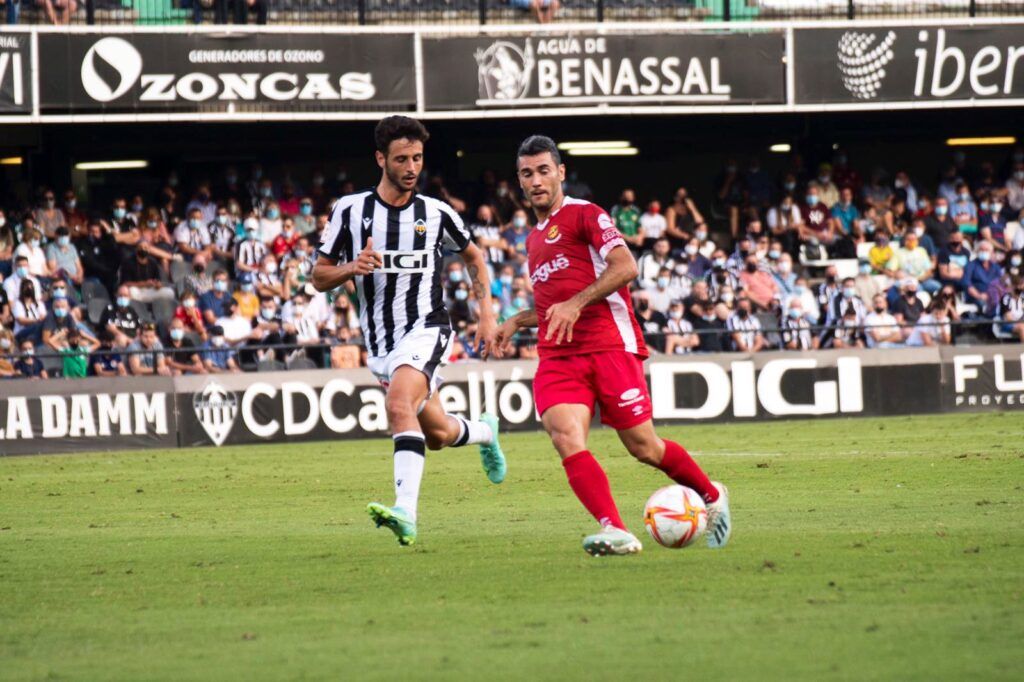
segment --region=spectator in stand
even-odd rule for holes
[[[918,288],[917,279],[907,278],[900,284],[900,295],[896,299],[891,309],[894,317],[899,325],[909,325],[901,327],[901,335],[904,340],[908,338],[913,330],[910,325],[916,325],[925,311],[925,304],[918,295]]]
[[[526,262],[526,241],[529,233],[527,213],[522,209],[517,209],[513,215],[509,225],[502,234],[507,249],[506,254],[506,262],[512,263],[518,268],[522,268]]]
[[[978,208],[972,198],[968,185],[961,181],[957,186],[957,199],[949,205],[949,215],[960,231],[966,234],[973,234],[977,232],[978,226]]]
[[[259,239],[269,247],[283,230],[283,222],[278,204],[271,200],[259,220],[260,227],[259,232]]]
[[[930,295],[941,289],[941,284],[933,277],[934,273],[933,261],[924,248],[919,245],[919,238],[916,231],[911,230],[904,235],[902,245],[896,252],[895,257],[898,263],[899,270],[906,276],[915,279]]]
[[[78,7],[76,0],[39,0],[39,3],[42,7],[50,23],[54,25],[69,25],[71,16],[77,11]]]
[[[912,233],[917,236],[918,245],[923,248],[932,262],[933,269],[934,269],[938,252],[934,242],[928,234],[926,229],[925,220],[921,218],[914,218],[911,222],[910,227],[903,236],[904,241],[908,235]]]
[[[508,246],[501,234],[502,230],[496,219],[492,207],[487,204],[481,204],[477,210],[476,221],[470,225],[469,229],[475,243],[483,252],[485,261],[491,265],[492,273],[495,267],[504,262]]]
[[[870,301],[876,294],[884,292],[887,283],[882,276],[875,275],[870,261],[864,260],[859,263],[858,268],[858,273],[854,280],[858,298],[864,301]]]
[[[860,213],[853,203],[853,192],[851,188],[847,187],[843,187],[840,191],[840,201],[831,207],[831,215],[835,223],[835,227],[844,234],[851,234],[854,225],[860,218]]]
[[[294,249],[300,236],[301,236],[295,228],[294,220],[290,217],[285,217],[282,221],[282,227],[281,232],[274,238],[270,248],[271,252],[279,259],[288,254]]]
[[[99,333],[100,346],[90,355],[90,369],[93,376],[110,378],[128,375],[127,368],[120,353],[114,348],[115,338],[108,329],[101,329]]]
[[[728,349],[726,341],[726,329],[725,324],[716,313],[714,302],[707,300],[696,304],[699,309],[700,315],[691,320],[694,332],[698,337],[699,342],[696,350],[703,352],[722,352]]]
[[[866,315],[864,322],[865,333],[868,348],[892,348],[901,345],[904,338],[897,324],[896,318],[888,312],[887,302],[884,295],[878,294],[872,300],[872,311]]]
[[[300,203],[299,198],[296,194],[294,183],[288,180],[283,183],[281,190],[281,196],[278,203],[283,216],[289,217],[293,217],[299,213]]]
[[[224,308],[225,312],[224,316],[217,319],[214,326],[219,327],[228,345],[234,347],[245,343],[248,339],[252,332],[252,325],[251,318],[247,319],[241,314],[237,300],[231,299],[226,303]]]
[[[994,249],[991,243],[986,240],[982,240],[978,243],[976,259],[969,262],[964,270],[962,288],[965,292],[966,302],[977,306],[979,315],[986,316],[993,316],[996,302],[988,288],[999,281],[1003,274],[1002,267],[994,261]]]
[[[43,321],[41,332],[41,344],[58,351],[66,341],[69,331],[77,329],[74,318],[70,314],[70,307],[67,298],[53,299],[52,308]]]
[[[238,277],[238,286],[233,296],[238,305],[239,313],[242,317],[250,321],[254,320],[259,315],[260,300],[258,296],[255,292],[254,278],[249,273],[244,273]]]
[[[687,267],[687,273],[690,278],[696,280],[703,279],[712,268],[711,261],[699,251],[700,244],[695,236],[686,245],[681,256],[680,264],[685,264]]]
[[[505,224],[509,222],[516,211],[524,208],[512,189],[507,179],[499,179],[497,183],[495,191],[496,195],[492,203],[497,213],[497,221],[501,224]]]
[[[899,197],[904,199],[907,210],[912,213],[916,213],[918,209],[918,193],[908,175],[905,171],[901,170],[896,173],[893,183],[894,191],[894,196]]]
[[[1012,244],[1007,230],[1008,226],[1007,213],[1002,199],[997,197],[983,200],[978,225],[980,238],[989,240],[997,251],[1005,252],[1012,249]]]
[[[712,270],[708,272],[705,278],[709,288],[709,294],[712,299],[718,299],[725,288],[729,288],[735,291],[739,286],[739,280],[737,275],[727,267],[728,262],[723,251],[719,250],[713,254],[712,261]]]
[[[227,312],[228,301],[234,301],[229,292],[229,284],[227,274],[224,270],[218,268],[213,277],[213,288],[198,298],[199,309],[203,316],[205,324],[209,327],[217,323],[218,318],[224,317]]]
[[[141,324],[139,316],[131,306],[131,300],[128,287],[124,285],[117,288],[115,301],[107,306],[101,319],[100,326],[111,334],[118,347],[127,347],[136,337]]]
[[[1024,342],[1024,276],[1017,274],[1011,278],[1009,287],[1000,300],[999,317],[1004,323],[1002,327],[1003,333],[1013,333],[1020,342]]]
[[[773,192],[773,184],[771,179],[761,166],[760,160],[755,157],[751,158],[743,179],[744,186],[746,191],[748,204],[759,212],[766,210],[771,204]]]
[[[205,370],[197,348],[191,339],[187,338],[184,324],[178,319],[172,319],[169,325],[168,336],[165,342],[165,347],[167,351],[166,363],[172,375],[177,376],[185,374],[206,374]]]
[[[174,237],[178,252],[184,256],[185,260],[192,261],[196,256],[201,255],[205,258],[209,258],[212,253],[210,234],[200,208],[196,207],[189,210],[187,220],[178,224],[174,231]]]
[[[491,291],[494,301],[503,307],[511,304],[513,282],[515,277],[514,270],[511,265],[506,264],[499,269],[497,275],[492,282]]]
[[[66,220],[61,208],[57,207],[54,192],[49,189],[45,189],[43,193],[41,205],[34,210],[32,215],[39,230],[50,240],[54,239],[56,234],[56,230],[61,227],[66,227]]]
[[[190,218],[195,210],[199,210],[200,225],[205,226],[214,221],[217,209],[217,204],[212,199],[209,184],[204,182],[198,185],[195,193],[192,199],[185,208],[187,214]]]
[[[950,320],[946,307],[938,300],[934,300],[929,306],[926,312],[919,318],[916,326],[911,329],[905,344],[909,347],[931,346],[938,345],[949,345],[952,341],[952,333]]]
[[[7,327],[11,327],[13,324],[13,317],[11,313],[11,303],[4,288],[0,285],[0,329]],[[3,282],[3,275],[0,273],[0,282]]]
[[[670,355],[689,353],[700,345],[700,340],[694,332],[693,326],[684,316],[684,309],[682,301],[676,301],[671,304],[668,313],[668,320],[665,329],[665,352]]]
[[[14,330],[15,337],[19,343],[27,339],[33,341],[33,345],[41,341],[43,323],[48,315],[45,305],[41,297],[40,289],[32,279],[22,279],[18,296],[12,306],[12,313],[15,321]]]
[[[809,185],[817,188],[820,201],[826,207],[830,207],[839,202],[839,189],[832,180],[832,168],[830,164],[826,163],[822,163],[819,167],[818,177]]]
[[[39,359],[35,357],[35,345],[32,339],[28,338],[24,338],[19,341],[21,353],[19,357],[14,364],[14,369],[17,375],[24,378],[33,379],[48,379],[49,375],[43,364]]]
[[[953,286],[958,290],[962,290],[964,273],[967,265],[972,255],[965,244],[963,235],[957,231],[950,236],[946,246],[939,253],[937,259],[940,283],[944,286],[948,284]]]
[[[649,306],[654,311],[663,315],[667,314],[669,308],[672,301],[678,298],[677,292],[670,287],[672,271],[668,267],[664,267],[659,270],[654,287],[648,287],[644,289]]]
[[[312,345],[320,343],[321,332],[327,320],[318,319],[316,314],[307,307],[308,300],[307,296],[300,292],[291,300],[284,304],[282,308],[282,325],[286,334],[295,338],[293,342],[302,345]]]
[[[624,240],[636,252],[642,245],[643,238],[640,228],[641,211],[635,202],[635,193],[633,189],[627,188],[622,191],[619,203],[612,208],[611,215],[616,227],[622,235]]]
[[[60,355],[62,364],[61,374],[63,378],[84,378],[88,376],[89,370],[89,361],[90,353],[98,346],[98,342],[85,336],[78,328],[72,328],[53,339],[52,345]]]
[[[647,209],[641,216],[639,220],[639,233],[638,235],[641,239],[641,252],[651,250],[655,242],[665,234],[667,226],[667,221],[665,217],[661,212],[661,205],[658,200],[654,199],[647,204]]]
[[[940,251],[945,248],[954,234],[959,232],[958,227],[949,214],[949,202],[944,198],[940,197],[935,202],[933,214],[925,218],[926,232]]]
[[[836,349],[853,348],[865,348],[865,338],[862,320],[858,318],[856,310],[851,306],[846,308],[842,316],[836,323],[832,329],[828,330],[827,344]],[[826,348],[825,342],[821,342],[821,346]],[[827,338],[822,335],[822,339]]]
[[[838,293],[832,296],[826,310],[825,328],[821,335],[821,347],[853,347],[848,345],[838,345],[837,341],[841,343],[851,343],[857,335],[857,330],[862,328],[867,314],[867,310],[862,299],[858,297],[854,278],[845,278]],[[852,322],[847,319],[852,313]],[[845,330],[844,334],[840,334],[840,330]]]
[[[729,257],[726,263],[726,268],[732,272],[739,273],[743,271],[745,267],[747,257],[753,253],[753,242],[749,237],[743,236],[736,244],[735,250]]]
[[[781,242],[785,251],[793,254],[796,250],[796,246],[799,240],[799,226],[803,220],[800,208],[794,202],[792,194],[786,193],[777,205],[770,208],[767,214],[767,226],[770,234]]]
[[[1013,212],[1018,213],[1024,210],[1024,162],[1017,161],[1014,165],[1012,174],[1005,184],[1005,191],[1006,201],[1009,207]]]
[[[885,181],[887,175],[881,168],[876,168],[871,174],[870,180],[862,189],[862,198],[866,207],[870,207],[876,209],[880,215],[889,208],[893,193],[889,186]]]
[[[201,296],[209,291],[213,288],[213,279],[207,274],[208,266],[208,261],[204,255],[199,254],[193,259],[192,266],[192,271],[187,274],[182,283],[182,290],[194,292],[197,296]]]
[[[735,159],[728,159],[722,172],[716,180],[716,199],[728,217],[730,228],[730,233],[734,239],[739,236],[740,220],[740,209],[743,203],[744,190],[741,176],[739,175]]]
[[[259,223],[255,218],[249,218],[244,221],[244,239],[237,243],[234,261],[236,272],[249,273],[259,272],[261,264],[268,252],[267,246],[258,239]]]
[[[730,333],[734,350],[741,352],[757,352],[765,349],[766,344],[758,318],[753,314],[751,300],[745,293],[741,293],[737,299],[737,309],[729,317],[726,322],[726,326]]]
[[[28,281],[32,282],[34,288],[34,292],[42,292],[41,282],[29,273],[28,259],[24,256],[18,256],[14,258],[14,269],[12,274],[2,283],[8,300],[12,304],[19,299],[22,289],[22,285],[24,281]]]
[[[808,188],[804,204],[800,207],[801,213],[801,222],[798,227],[801,240],[813,244],[821,244],[827,246],[833,243],[835,237],[833,225],[830,215],[830,205],[821,199],[819,187],[813,185]]]
[[[838,187],[850,187],[855,193],[862,186],[862,181],[858,171],[850,166],[847,152],[843,150],[838,150],[833,158],[831,178]]]
[[[801,309],[805,318],[811,326],[818,325],[821,318],[821,311],[818,302],[814,293],[808,285],[807,279],[802,277],[798,277],[794,285],[792,293],[788,295],[784,295],[781,302],[781,309],[787,310],[793,300],[799,300]]]
[[[215,220],[207,226],[210,242],[210,254],[211,258],[225,266],[233,265],[234,257],[235,227],[232,223],[232,218],[226,206],[220,205],[217,210]]]
[[[79,240],[76,246],[82,265],[84,277],[99,281],[108,292],[113,292],[117,285],[117,275],[120,262],[120,252],[117,244],[107,224],[102,221],[94,220],[89,223],[87,236]]]
[[[129,213],[127,209],[127,203],[124,197],[116,197],[112,205],[110,222],[104,224],[104,228],[111,234],[121,251],[122,259],[131,255],[134,251],[134,247],[140,239],[139,227],[135,216]]]
[[[17,238],[12,225],[8,223],[5,212],[0,208],[0,275],[5,277],[10,275],[12,271],[13,265],[14,250],[17,244]]]
[[[670,244],[668,239],[663,237],[659,239],[654,243],[652,251],[641,256],[638,262],[638,272],[637,283],[643,289],[651,289],[655,287],[660,273],[662,269],[668,269],[670,273],[675,264],[669,255],[670,251]]]
[[[164,284],[161,280],[161,270],[155,259],[151,258],[149,253],[150,247],[146,242],[138,243],[134,258],[128,258],[122,262],[120,274],[121,278],[121,284],[128,287],[132,300],[144,303],[150,303],[157,300],[174,300],[176,296],[173,288]]]
[[[198,304],[198,298],[196,294],[187,289],[181,298],[181,302],[175,311],[174,318],[182,322],[184,327],[187,331],[198,335],[201,340],[205,341],[207,337],[206,326],[203,314],[199,309]]]
[[[299,210],[297,215],[293,216],[296,229],[300,235],[309,235],[316,231],[316,218],[314,215],[314,206],[313,199],[307,196],[302,198],[299,204]]]
[[[142,325],[139,337],[131,342],[127,347],[128,355],[128,364],[132,375],[138,376],[153,375],[170,376],[171,372],[167,365],[163,347],[157,336],[156,326],[150,322]]]
[[[810,350],[819,348],[820,341],[818,337],[812,334],[810,326],[799,298],[794,297],[789,299],[786,309],[786,313],[781,322],[781,344],[783,349],[792,350]]]
[[[868,259],[871,265],[873,274],[882,278],[882,288],[888,288],[891,284],[892,280],[898,276],[899,268],[899,262],[895,250],[890,242],[889,234],[883,230],[876,235],[874,246],[869,250]]]
[[[554,20],[560,5],[559,0],[510,0],[511,6],[517,9],[524,10],[529,10],[539,24],[545,24],[550,23]]]
[[[666,221],[665,234],[669,239],[673,254],[680,251],[691,237],[698,227],[706,226],[706,222],[685,187],[681,187],[675,192],[673,204],[667,208],[665,217]]]
[[[634,308],[637,321],[640,326],[647,344],[659,352],[664,352],[665,341],[662,331],[667,325],[667,317],[662,313],[655,310],[651,307],[650,302],[645,295],[634,297]]]
[[[72,238],[76,240],[86,236],[88,232],[88,220],[85,212],[80,209],[77,197],[73,189],[68,189],[63,196],[63,212],[66,225]]]
[[[755,305],[757,310],[764,311],[770,311],[777,307],[780,294],[778,285],[772,274],[759,266],[756,255],[752,254],[746,258],[744,271],[740,273],[740,281],[748,300]]]
[[[771,272],[777,288],[776,291],[778,296],[787,296],[793,294],[798,277],[793,271],[793,266],[792,257],[787,253],[779,253],[774,268]]]
[[[267,297],[260,300],[260,312],[258,317],[255,321],[247,343],[252,346],[270,346],[282,344],[289,340],[284,337],[281,322],[280,310],[273,298]],[[267,360],[277,360],[277,351],[270,349],[257,351],[256,357],[258,361]]]
[[[963,178],[957,169],[956,164],[951,164],[943,171],[940,182],[937,189],[937,196],[946,200],[947,204],[952,205],[957,199],[957,193],[956,189],[959,184],[963,182]]]
[[[0,379],[16,378],[18,375],[14,365],[16,358],[14,351],[17,345],[12,332],[8,329],[0,328]]]
[[[71,244],[71,239],[67,227],[61,226],[56,231],[56,241],[48,245],[46,252],[48,270],[56,277],[60,277],[72,281],[76,286],[81,286],[84,276],[84,269],[75,246]]]
[[[21,256],[26,257],[29,273],[34,277],[46,280],[52,276],[48,266],[45,254],[40,245],[41,241],[41,234],[33,228],[27,228],[23,234],[23,241],[14,251],[15,259]]]
[[[1005,271],[1007,275],[1011,277],[1024,274],[1024,253],[1017,251],[1012,251],[1005,261],[1006,265]],[[0,292],[0,299],[4,295]]]

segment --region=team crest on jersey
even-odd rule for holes
[[[547,234],[547,238],[545,239],[545,243],[550,244],[554,244],[560,239],[561,235],[559,228],[557,224],[553,224],[548,230]]]
[[[422,219],[417,219],[414,224],[414,229],[417,235],[421,235],[425,234],[427,229],[426,222]]]

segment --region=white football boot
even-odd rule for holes
[[[593,556],[623,555],[636,554],[642,552],[642,546],[639,540],[629,532],[611,525],[607,525],[598,533],[586,537],[583,542],[583,547],[585,551]]]
[[[728,489],[721,483],[712,481],[713,485],[717,488],[720,494],[715,502],[707,504],[707,521],[706,532],[708,548],[722,548],[728,543],[732,528]]]

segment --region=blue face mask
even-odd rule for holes
[[[843,290],[843,296],[848,299],[856,297],[856,289],[852,287],[845,287]]]
[[[62,308],[54,308],[53,311],[54,314],[57,319],[61,319],[67,316],[69,310]]]
[[[501,283],[505,285],[511,285],[513,280],[513,277],[509,275],[501,275],[500,278]]]
[[[667,287],[669,283],[669,279],[665,277],[659,277],[657,281],[658,286],[661,288],[665,288]]]
[[[771,259],[775,260],[781,257],[781,252],[778,250],[773,249],[768,252],[768,257]]]
[[[184,335],[184,329],[171,329],[169,333],[171,338],[176,341],[183,339]]]
[[[66,288],[54,288],[52,293],[54,299],[64,299],[67,297]]]
[[[69,246],[70,242],[70,237],[65,235],[58,238],[58,244],[63,247]]]
[[[29,275],[28,267],[24,266],[20,266],[16,268],[16,273],[19,278],[27,278]]]
[[[939,216],[943,216],[947,215],[948,211],[948,207],[944,205],[940,205],[935,207],[935,214]]]
[[[225,292],[227,289],[227,282],[223,280],[219,280],[214,283],[214,287],[217,291],[221,292]]]
[[[455,296],[456,300],[463,301],[468,298],[468,290],[460,289],[455,291]]]
[[[246,283],[241,285],[241,290],[244,292],[248,293],[253,291],[254,289],[254,285],[250,283]]]
[[[113,214],[115,220],[121,220],[125,218],[126,214],[126,209],[118,207],[114,209]]]
[[[819,197],[816,195],[807,195],[806,200],[807,205],[812,207],[817,205],[819,202]]]
[[[989,261],[991,257],[991,253],[987,251],[980,251],[977,255],[978,260],[985,262]]]
[[[800,318],[802,314],[802,311],[796,308],[790,308],[788,312],[789,316],[794,319]]]
[[[196,230],[200,229],[202,226],[202,221],[199,219],[189,219],[189,225],[191,229]]]
[[[305,204],[300,206],[300,213],[304,216],[310,216],[312,213],[312,206]]]
[[[118,297],[116,302],[118,306],[123,308],[128,307],[130,303],[130,299],[127,297]]]
[[[454,270],[449,274],[449,278],[451,282],[458,283],[463,280],[463,274],[461,270]]]
[[[226,225],[228,222],[228,215],[220,214],[216,215],[216,220],[219,225]]]
[[[860,273],[867,275],[871,273],[872,269],[871,264],[864,264],[859,267]]]
[[[267,218],[273,220],[278,218],[279,214],[278,210],[276,209],[271,209],[267,211]]]

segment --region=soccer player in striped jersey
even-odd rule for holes
[[[368,353],[368,367],[386,389],[386,409],[394,443],[394,478],[396,501],[393,507],[374,502],[367,509],[374,522],[393,531],[401,545],[410,545],[416,540],[417,503],[426,450],[478,444],[484,469],[492,483],[503,482],[507,467],[498,439],[498,423],[495,415],[485,414],[477,422],[446,414],[436,392],[442,380],[439,372],[452,352],[454,336],[444,302],[441,277],[445,250],[457,252],[465,263],[480,307],[477,342],[488,347],[496,326],[491,300],[489,276],[481,251],[472,241],[459,215],[447,204],[414,191],[423,166],[424,144],[429,136],[423,124],[409,117],[393,116],[381,120],[375,129],[376,160],[383,173],[376,188],[340,198],[333,207],[312,274],[313,285],[320,291],[328,291],[352,281],[356,284],[360,305],[360,322]]]
[[[610,216],[595,204],[563,195],[565,169],[554,141],[541,135],[525,139],[518,151],[517,170],[521,186],[539,220],[525,243],[536,307],[509,318],[497,329],[491,351],[496,357],[504,353],[519,328],[538,327],[539,363],[532,387],[538,413],[560,457],[572,491],[602,527],[600,531],[584,539],[583,549],[593,555],[624,555],[640,552],[641,544],[621,520],[605,471],[587,448],[588,432],[596,406],[600,406],[601,422],[616,430],[626,449],[641,462],[657,468],[677,483],[690,487],[703,497],[708,506],[708,546],[722,547],[728,542],[731,526],[727,489],[720,483],[712,482],[680,444],[659,437],[653,425],[651,400],[644,376],[643,361],[648,355],[641,329],[633,312],[628,286],[638,273],[636,262]]]

